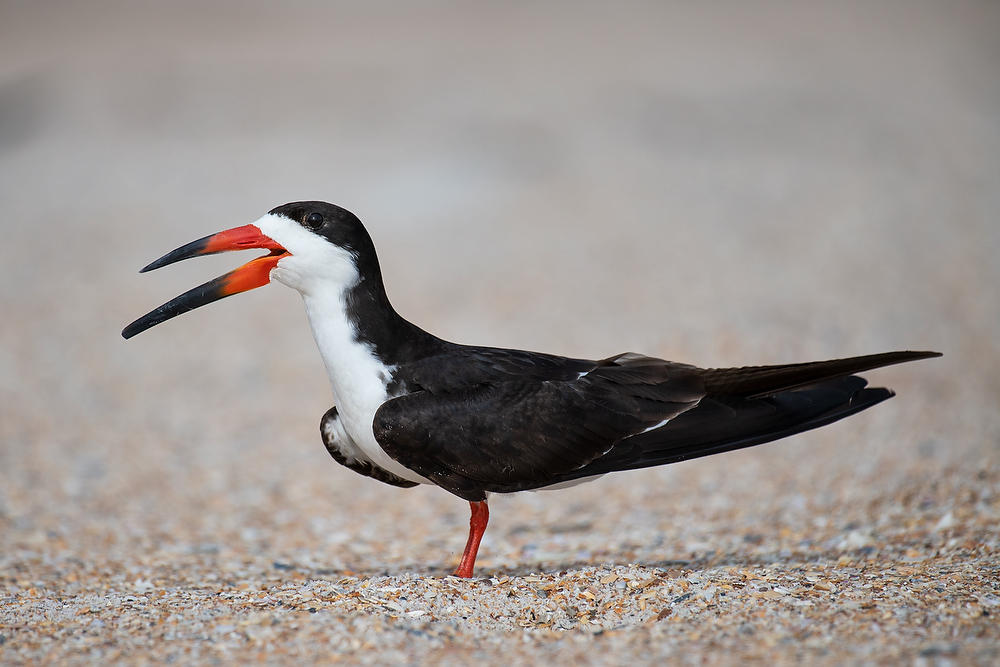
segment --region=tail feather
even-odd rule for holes
[[[941,356],[940,353],[925,351],[899,351],[834,360],[781,365],[717,369],[706,369],[703,376],[707,395],[726,395],[758,398],[879,367],[915,360]]]

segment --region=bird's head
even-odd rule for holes
[[[228,251],[259,248],[269,250],[269,254],[257,258],[228,273],[178,296],[128,325],[122,332],[123,338],[129,338],[173,317],[228,296],[266,285],[272,278],[307,295],[322,289],[343,289],[357,283],[362,277],[378,270],[374,247],[360,220],[349,211],[330,203],[311,201],[285,204],[274,209],[251,224],[216,233],[179,247],[141,269],[145,272],[188,258]]]

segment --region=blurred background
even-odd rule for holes
[[[0,542],[6,563],[92,557],[125,565],[152,554],[233,554],[362,569],[448,568],[462,549],[467,507],[437,489],[395,490],[341,469],[323,451],[316,425],[332,399],[297,294],[278,285],[215,304],[123,342],[121,327],[157,305],[247,259],[226,254],[139,276],[138,268],[181,243],[253,220],[276,205],[301,198],[333,201],[359,214],[377,243],[390,296],[403,316],[447,339],[599,358],[628,350],[709,366],[789,362],[909,348],[941,350],[945,358],[870,374],[901,394],[888,404],[825,430],[754,450],[603,480],[555,495],[529,494],[502,502],[481,556],[485,568],[537,563],[527,545],[547,544],[548,528],[588,518],[594,531],[572,537],[564,558],[598,558],[585,539],[604,544],[610,561],[641,557],[659,534],[659,558],[684,557],[705,548],[742,548],[740,522],[766,531],[831,518],[831,531],[866,517],[871,499],[926,491],[934,479],[974,480],[997,470],[1000,415],[1000,3],[903,1],[863,2],[564,3],[334,2],[0,2],[0,291]],[[616,531],[630,533],[633,552],[618,550]]]

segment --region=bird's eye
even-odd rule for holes
[[[312,212],[307,215],[304,221],[304,224],[311,229],[315,230],[320,228],[324,222],[324,218],[322,214],[317,212]]]

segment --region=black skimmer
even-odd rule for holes
[[[882,366],[938,356],[936,352],[902,351],[826,361],[710,370],[627,352],[596,361],[519,350],[461,345],[438,339],[399,316],[388,300],[372,239],[355,214],[325,202],[296,202],[277,207],[253,223],[211,235],[178,248],[143,268],[143,272],[196,256],[256,247],[271,252],[181,295],[128,325],[121,334],[126,339],[177,315],[222,298],[267,284],[272,278],[300,292],[332,386],[335,404],[321,419],[321,436],[333,459],[356,472],[402,488],[432,483],[471,503],[470,532],[456,576],[471,577],[479,545],[488,521],[487,495],[562,486],[613,472],[661,465],[756,445],[822,426],[861,411],[894,395],[888,388],[866,388],[867,381],[853,374]]]

